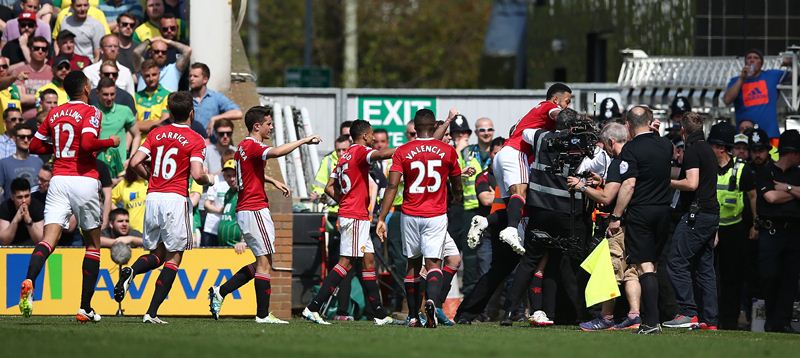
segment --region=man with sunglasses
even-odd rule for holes
[[[8,41],[3,41],[2,55],[9,58],[12,65],[24,61],[30,57],[29,53],[26,54],[23,49],[31,38],[38,36],[36,33],[37,28],[36,15],[32,12],[22,12],[16,20],[18,25],[18,33],[16,37]]]
[[[23,97],[30,102],[32,96],[27,96],[24,87],[20,86],[13,82],[17,80],[26,78],[24,74],[19,74],[16,76],[9,75],[9,59],[5,57],[0,57],[0,88],[4,88],[0,92],[0,108],[4,109],[12,107],[21,109]],[[7,128],[4,127],[1,129],[5,130]],[[6,86],[8,82],[12,82],[9,84]]]
[[[115,99],[115,103],[124,106],[128,106],[135,118],[136,112],[134,97],[126,91],[116,85],[117,78],[120,76],[120,69],[117,67],[118,63],[113,61],[102,61],[100,68],[100,76],[99,80],[106,78],[112,81],[115,85],[115,90],[116,94]],[[98,90],[95,86],[90,93],[90,104],[97,106],[100,101]]]
[[[27,45],[31,56],[28,62],[15,64],[8,69],[12,75],[18,77],[16,84],[28,94],[35,94],[40,87],[48,83],[52,78],[52,71],[51,67],[47,62],[48,56],[49,44],[45,38],[36,35]],[[27,120],[34,118],[37,113],[35,96],[21,96],[22,102],[23,117]]]
[[[58,104],[61,105],[68,102],[69,98],[63,86],[64,79],[72,69],[69,58],[62,55],[60,55],[55,58],[53,67],[52,68],[52,80],[48,83],[38,89],[36,93],[37,98],[41,93],[41,92],[49,88],[55,90],[58,95]]]
[[[195,63],[191,65],[188,78],[190,88],[193,98],[196,115],[195,120],[205,126],[209,135],[216,122],[223,119],[232,120],[238,120],[242,118],[242,111],[235,103],[222,94],[216,91],[207,88],[207,84],[210,76],[210,71],[208,66],[202,63]]]
[[[468,146],[462,151],[462,155],[467,161],[470,158],[477,158],[481,165],[482,170],[487,170],[490,164],[490,148],[495,132],[493,121],[485,116],[476,120],[475,125],[475,133],[479,142]]]
[[[50,42],[51,40],[51,30],[48,23],[37,18],[37,11],[39,8],[39,0],[23,0],[21,3],[22,11],[17,18],[11,19],[6,22],[6,26],[0,39],[0,47],[4,47],[7,43],[20,37],[22,29],[26,27],[32,27],[35,31],[32,36],[41,36],[45,38]],[[22,26],[24,20],[26,23]]]
[[[3,190],[2,196],[2,200],[7,200],[12,195],[11,184],[15,178],[22,178],[26,179],[35,192],[38,182],[38,174],[43,164],[42,160],[36,156],[31,156],[29,150],[31,140],[35,131],[33,127],[23,124],[19,124],[11,131],[15,146],[16,152],[12,155],[0,160],[0,186]],[[21,118],[20,112],[16,112],[11,115]]]
[[[206,147],[206,159],[204,163],[208,170],[209,174],[218,175],[222,173],[222,155],[228,150],[235,150],[236,148],[233,144],[233,140],[234,126],[233,122],[227,119],[223,119],[215,122],[213,129],[217,139],[216,143],[209,143]]]
[[[102,37],[101,42],[101,60],[84,68],[83,71],[91,82],[92,87],[96,87],[102,75],[101,68],[106,61],[110,61],[116,66],[117,72],[112,74],[117,87],[127,91],[132,97],[135,93],[135,87],[133,81],[133,77],[130,69],[118,62],[120,43],[118,36],[114,34],[109,34]]]
[[[6,158],[12,156],[16,151],[16,144],[13,138],[13,129],[19,124],[23,122],[23,119],[19,108],[9,108],[4,110],[3,114],[4,124],[7,132],[0,137],[0,159]]]
[[[163,87],[171,92],[177,91],[182,74],[186,71],[190,63],[192,50],[189,46],[176,41],[171,40],[160,37],[155,37],[140,44],[134,50],[135,54],[144,58],[145,49],[149,46],[148,58],[154,61],[160,69],[159,82]],[[175,47],[180,53],[176,62],[172,63],[168,61],[168,53],[169,47]],[[145,86],[140,76],[136,90],[141,91]]]
[[[119,55],[117,60],[123,65],[133,71],[137,71],[140,60],[135,55],[133,51],[135,47],[133,41],[133,34],[137,24],[137,19],[135,15],[131,13],[122,13],[117,19],[117,26],[115,32],[119,39]]]

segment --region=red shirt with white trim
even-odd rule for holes
[[[81,150],[81,138],[84,133],[92,133],[96,139],[101,129],[102,114],[98,108],[79,101],[70,101],[51,110],[36,132],[35,137],[42,141],[52,143],[54,153],[53,176],[81,176],[99,179],[96,157],[96,153]]]
[[[239,188],[237,210],[257,211],[269,207],[268,199],[264,188],[265,184],[264,170],[266,165],[267,155],[271,147],[264,144],[252,137],[247,137],[239,144],[234,157],[237,165],[237,179]]]
[[[543,129],[549,131],[555,130],[556,124],[556,120],[550,117],[550,113],[560,109],[557,104],[547,101],[543,101],[533,108],[523,117],[518,121],[513,132],[505,144],[528,155],[528,161],[532,161],[533,155],[533,151],[532,146],[524,141],[523,136],[523,131],[527,129]]]
[[[198,162],[202,164],[205,159],[205,152],[206,148],[204,139],[187,125],[174,124],[158,127],[149,132],[144,142],[138,150],[150,156],[150,171],[151,175],[149,180],[148,193],[158,192],[163,193],[173,193],[188,197],[189,180],[191,172],[191,162]]]
[[[337,179],[340,186],[342,195],[339,205],[339,216],[342,217],[360,220],[369,220],[369,214],[368,210],[370,202],[369,190],[368,190],[369,170],[371,162],[370,157],[375,150],[369,147],[363,145],[353,144],[339,159],[337,166],[330,176]]]
[[[453,147],[439,140],[432,138],[421,138],[407,143],[397,148],[392,158],[392,164],[390,171],[402,173],[404,186],[402,212],[408,215],[420,217],[433,217],[445,214],[447,210],[447,179],[452,176],[459,176],[461,172],[456,151]]]

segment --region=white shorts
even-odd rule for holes
[[[192,248],[192,218],[193,210],[191,202],[188,197],[173,193],[165,193],[155,192],[147,194],[145,201],[145,209],[143,238],[143,247],[148,250],[155,250],[159,243],[163,243],[167,251],[172,252],[186,251]]]
[[[445,242],[443,250],[443,254],[441,258],[442,260],[446,257],[461,255],[453,239],[449,233],[449,231],[446,236]]]
[[[417,258],[421,256],[425,258],[437,259],[441,259],[443,256],[447,233],[447,228],[448,222],[446,213],[442,215],[433,217],[421,217],[406,215],[401,216],[401,227],[403,234],[404,253],[407,258]]]
[[[237,221],[241,229],[243,238],[248,246],[256,257],[274,254],[275,252],[274,244],[275,232],[274,224],[268,207],[257,211],[250,211],[246,210],[237,212]]]
[[[99,228],[102,222],[102,211],[99,198],[100,182],[96,179],[79,176],[54,176],[51,180],[46,199],[44,215],[45,224],[60,224],[64,229],[68,228],[69,218],[75,214],[79,227],[84,230]]]
[[[361,220],[342,217],[338,218],[340,237],[340,255],[347,257],[363,257],[365,253],[374,253],[374,249],[370,234],[370,222],[366,220]]]
[[[529,169],[527,153],[521,152],[510,146],[504,146],[495,156],[493,160],[493,173],[499,188],[501,197],[504,198],[510,197],[509,189],[512,185],[521,184],[528,184]]]

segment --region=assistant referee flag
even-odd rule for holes
[[[581,264],[581,267],[591,275],[585,290],[585,298],[587,307],[615,298],[621,295],[617,284],[612,265],[608,240],[604,238]]]

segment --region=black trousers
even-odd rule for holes
[[[714,268],[714,251],[713,246],[715,234],[719,223],[719,214],[701,213],[697,214],[694,222],[689,222],[689,214],[684,214],[676,227],[672,242],[672,248],[669,255],[667,268],[675,291],[675,296],[679,306],[680,314],[687,316],[698,316],[698,306],[702,307],[702,320],[710,325],[716,325],[718,317],[716,274]],[[702,305],[698,305],[695,299],[695,287],[701,295]]]
[[[798,277],[800,273],[800,241],[797,236],[800,225],[784,223],[777,223],[773,221],[775,227],[771,230],[759,229],[759,270],[762,283],[762,289],[765,297],[766,313],[765,331],[782,331],[789,325],[792,315],[793,303],[798,287]]]
[[[402,235],[400,223],[402,214],[401,211],[401,206],[395,206],[387,225],[387,240],[384,244],[386,245],[388,269],[397,277],[401,278],[405,277],[407,270],[407,259],[403,253],[402,243]],[[387,308],[396,311],[402,310],[402,305],[405,295],[402,281],[398,282],[393,280],[392,287],[392,293],[390,296],[389,303]]]
[[[718,277],[719,319],[719,328],[733,330],[738,328],[738,319],[745,280],[748,273],[745,264],[748,254],[746,248],[750,226],[743,221],[732,225],[720,226],[718,232],[719,240],[715,249],[717,277]]]

